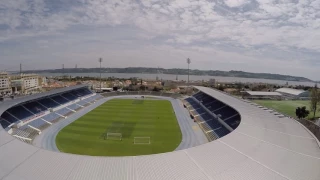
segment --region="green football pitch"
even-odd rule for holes
[[[295,117],[295,111],[297,107],[301,107],[306,106],[306,107],[309,111],[310,101],[302,100],[293,100],[295,101],[289,100],[278,101],[268,100],[255,100],[253,101],[263,106],[277,110],[279,112]],[[311,112],[310,111],[309,117],[313,117],[313,113]],[[320,114],[318,111],[316,115],[316,116],[320,116]]]
[[[112,99],[101,105],[62,129],[58,134],[56,138],[56,145],[61,152],[86,155],[99,156],[130,156],[152,154],[167,152],[175,150],[181,142],[182,137],[179,125],[170,102],[166,100],[152,100],[130,99]],[[119,134],[113,137],[111,133],[121,133],[122,140],[120,140]],[[134,142],[135,137],[150,137],[150,145],[149,138],[138,139]],[[135,144],[140,142],[144,144]]]

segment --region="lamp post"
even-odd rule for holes
[[[187,88],[187,92],[188,94],[189,84],[189,73],[190,75],[189,70],[190,72],[189,66],[191,62],[190,58],[187,58],[188,70],[188,75]]]
[[[100,68],[100,94],[102,92],[102,88],[101,75],[101,68],[102,58],[99,58]]]

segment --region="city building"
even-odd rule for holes
[[[277,89],[276,92],[280,93],[285,97],[289,99],[308,99],[309,97],[309,92],[307,91],[302,90],[298,89],[286,88],[279,88],[281,89]]]
[[[208,82],[208,83],[210,87],[214,87],[216,83],[216,80],[214,79],[210,79]]]
[[[241,93],[243,98],[246,99],[278,99],[278,100],[282,99],[282,94],[278,92],[271,92],[255,91],[242,91]]]
[[[40,91],[42,86],[41,85],[43,81],[43,78],[40,76],[36,74],[21,74],[17,75],[11,76],[11,83],[12,89],[14,93],[23,94],[27,94]]]
[[[11,88],[10,77],[8,73],[4,72],[0,72],[0,96],[5,96],[3,95],[11,94],[12,92]]]

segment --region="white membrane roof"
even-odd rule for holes
[[[12,137],[0,127],[0,179],[9,180],[36,180],[53,179],[62,180],[81,179],[85,180],[89,179],[96,180],[100,179],[149,180],[157,179],[162,180],[170,180],[175,179],[180,180],[250,180],[320,180],[320,150],[318,142],[309,131],[293,119],[285,118],[280,118],[260,108],[210,88],[195,86],[201,91],[231,106],[241,114],[241,122],[238,128],[224,137],[212,142],[188,149],[168,153],[130,157],[96,157],[53,152],[35,147],[24,143]]]
[[[297,89],[287,88],[280,88],[276,90],[276,92],[285,93],[298,96],[299,95],[307,91]]]
[[[246,91],[246,93],[250,94],[248,95],[261,96],[282,96],[280,93],[276,92],[269,92],[255,91]]]

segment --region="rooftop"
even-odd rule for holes
[[[255,91],[244,91],[250,95],[256,96],[254,95],[259,96],[282,96],[280,93],[276,92],[269,92]]]
[[[286,88],[279,88],[281,89],[277,89],[276,92],[285,93],[295,95],[297,96],[305,92],[306,92],[306,91],[298,89]]]

